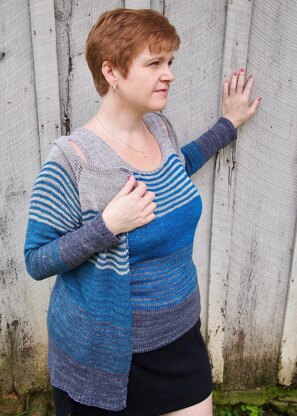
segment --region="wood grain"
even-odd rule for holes
[[[23,256],[23,249],[28,213],[28,205],[33,183],[40,168],[40,148],[36,102],[30,17],[28,3],[18,0],[13,2],[5,1],[0,2],[1,29],[4,35],[2,47],[5,54],[1,62],[1,74],[5,80],[1,87],[1,156],[0,175],[1,179],[0,198],[1,223],[0,256],[0,341],[1,348],[0,363],[0,391],[4,393],[15,391],[19,392],[40,387],[45,389],[47,385],[46,356],[46,327],[45,322],[50,290],[49,282],[36,283],[26,274]]]
[[[48,154],[54,140],[61,135],[58,73],[57,62],[55,21],[54,8],[54,2],[51,0],[45,2],[40,0],[30,0],[30,9],[31,31],[33,51],[34,72],[38,119],[38,124],[40,141],[41,159],[43,162]]]
[[[247,68],[249,73],[253,73],[256,79],[251,98],[259,95],[264,97],[255,117],[242,128],[236,150],[235,182],[232,230],[227,288],[224,357],[224,387],[229,388],[246,388],[277,383],[278,364],[285,314],[288,287],[290,283],[290,267],[295,236],[296,208],[297,149],[296,144],[296,83],[294,79],[293,69],[297,63],[297,52],[293,42],[297,16],[297,4],[292,2],[282,2],[254,1],[249,36]]]
[[[60,87],[61,107],[63,126],[63,133],[68,133],[76,127],[81,126],[86,123],[91,116],[97,111],[100,100],[100,98],[94,87],[91,72],[89,71],[85,57],[85,45],[88,33],[95,22],[101,13],[114,8],[124,6],[120,0],[114,0],[107,2],[103,0],[86,0],[83,2],[75,2],[68,0],[56,3],[55,9],[57,22],[57,32],[58,40],[57,45],[59,76]]]
[[[217,156],[215,170],[214,192],[211,235],[209,296],[208,309],[208,335],[210,356],[213,367],[213,377],[215,384],[223,383],[225,361],[224,357],[226,322],[226,309],[231,249],[230,249],[232,233],[235,177],[235,162],[235,150],[237,143],[233,143],[221,150]],[[225,79],[230,79],[231,73],[241,66],[246,66],[252,7],[253,3],[241,0],[227,3],[225,40],[221,78],[222,86]],[[221,102],[222,89],[218,97]],[[241,140],[241,134],[239,134],[237,142]]]

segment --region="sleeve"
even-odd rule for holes
[[[82,225],[79,197],[74,175],[69,162],[58,147],[54,146],[47,161],[43,166],[36,180],[32,194],[29,209],[29,217],[24,248],[25,262],[28,273],[36,280],[41,280],[48,277],[66,272],[80,265],[95,253],[105,250],[120,243],[120,239],[113,234],[106,226],[100,213],[93,212],[92,218]]]
[[[185,168],[189,176],[193,175],[196,171],[202,167],[214,154],[237,138],[237,130],[231,121],[223,117],[221,117],[214,126],[200,137],[185,145],[181,149],[182,154],[184,155],[185,163]]]

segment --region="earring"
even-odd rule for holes
[[[117,77],[115,77],[115,82],[112,88],[113,88],[113,93],[115,93],[117,86]]]

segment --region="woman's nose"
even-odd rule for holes
[[[170,81],[172,82],[174,79],[174,75],[170,68],[169,69],[169,73]]]
[[[172,82],[174,80],[174,76],[172,71],[171,70],[169,66],[168,66],[162,75],[162,80],[164,80]]]

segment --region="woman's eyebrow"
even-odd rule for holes
[[[155,60],[159,60],[164,61],[165,59],[165,57],[161,55],[156,55],[156,56],[149,58],[147,58],[147,62],[150,62]],[[172,61],[176,58],[173,56],[171,57],[170,57],[169,61]]]

